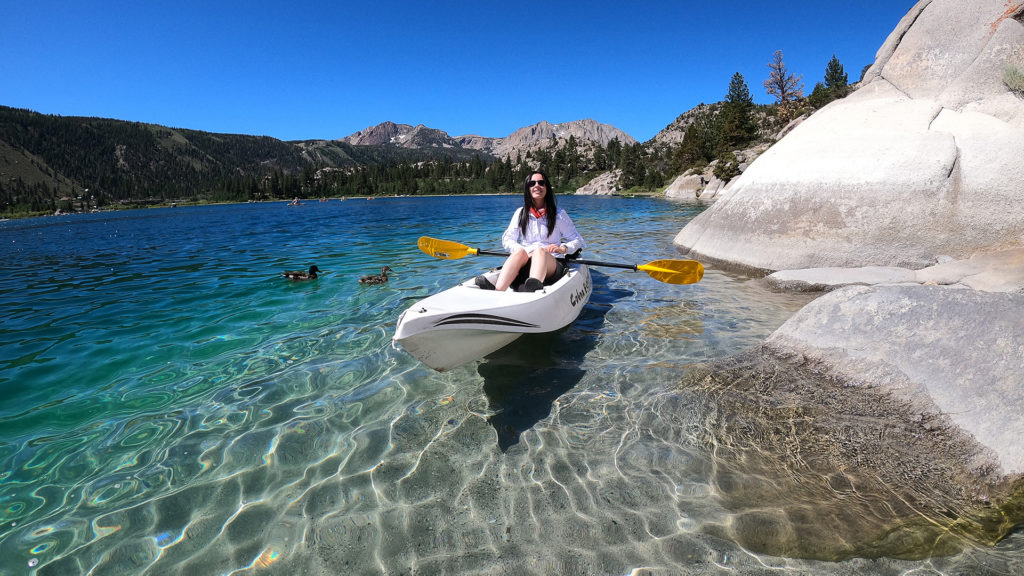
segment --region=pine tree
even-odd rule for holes
[[[721,115],[710,110],[702,110],[686,130],[682,142],[676,152],[677,160],[673,163],[684,170],[697,165],[705,165],[715,158],[715,151],[720,147],[722,130],[721,125]]]
[[[844,93],[848,85],[848,77],[842,65],[834,54],[833,55],[826,68],[824,79],[826,87],[840,93]]]
[[[641,144],[628,144],[623,146],[620,161],[620,167],[623,173],[620,181],[626,189],[643,185],[646,175],[646,169],[641,154]]]
[[[817,82],[812,92],[808,97],[807,102],[812,106],[819,109],[823,107],[834,99],[833,91],[825,86],[822,82]]]
[[[736,72],[732,77],[722,111],[722,146],[729,148],[739,148],[747,145],[756,137],[757,129],[753,119],[753,101],[745,80],[740,73]]]
[[[824,83],[816,83],[815,87],[808,99],[808,103],[816,108],[820,108],[832,101],[846,96],[849,91],[848,82],[848,77],[844,70],[842,65],[834,54],[827,65],[824,78]]]
[[[617,136],[610,141],[608,143],[606,147],[606,155],[612,168],[616,168],[619,167],[622,150],[622,145]]]
[[[726,99],[728,105],[746,107],[750,107],[754,104],[750,93],[744,78],[738,71],[731,78]]]
[[[594,168],[597,170],[604,171],[608,169],[608,159],[606,149],[603,147],[598,146],[594,148],[593,160]]]

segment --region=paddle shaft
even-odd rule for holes
[[[699,262],[692,260],[659,259],[645,264],[623,264],[574,258],[574,255],[567,255],[564,260],[595,266],[604,266],[645,272],[658,281],[673,284],[690,284],[699,282],[703,275],[703,267]],[[460,259],[468,255],[487,255],[509,257],[508,253],[478,249],[458,243],[426,237],[420,237],[418,241],[418,247],[424,252],[436,258],[445,259]]]
[[[565,261],[588,265],[611,267],[638,271],[637,265],[624,264],[618,263],[611,263],[591,260],[570,258],[567,257]],[[486,255],[507,257],[510,254],[504,252],[490,251],[477,249],[476,253],[480,255]]]
[[[620,263],[612,263],[597,261],[582,259],[572,259],[568,261],[588,265],[609,267],[625,269],[635,271],[639,270],[637,265],[624,264]]]

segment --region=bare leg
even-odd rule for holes
[[[531,264],[530,277],[539,280],[542,282],[557,271],[557,262],[553,255],[542,248],[538,248],[533,252]]]
[[[517,249],[506,260],[499,274],[495,287],[495,291],[504,291],[509,287],[517,275],[519,271],[526,263],[529,257],[525,250]]]

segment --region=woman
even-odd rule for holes
[[[481,276],[476,279],[476,284],[482,288],[504,291],[511,285],[524,267],[528,266],[529,277],[517,290],[523,292],[532,292],[542,288],[546,280],[559,278],[565,271],[564,256],[578,251],[586,245],[565,210],[559,210],[556,205],[550,181],[542,171],[534,171],[527,178],[524,188],[524,205],[516,211],[502,238],[503,245],[510,253],[501,270],[495,286]]]

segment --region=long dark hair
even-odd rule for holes
[[[519,226],[523,235],[525,236],[530,214],[530,208],[534,205],[530,191],[531,186],[530,182],[534,175],[541,175],[546,182],[545,206],[547,227],[549,234],[554,231],[557,217],[557,208],[555,200],[553,187],[550,179],[540,169],[532,172],[528,175],[524,184],[524,204],[520,216]]]

